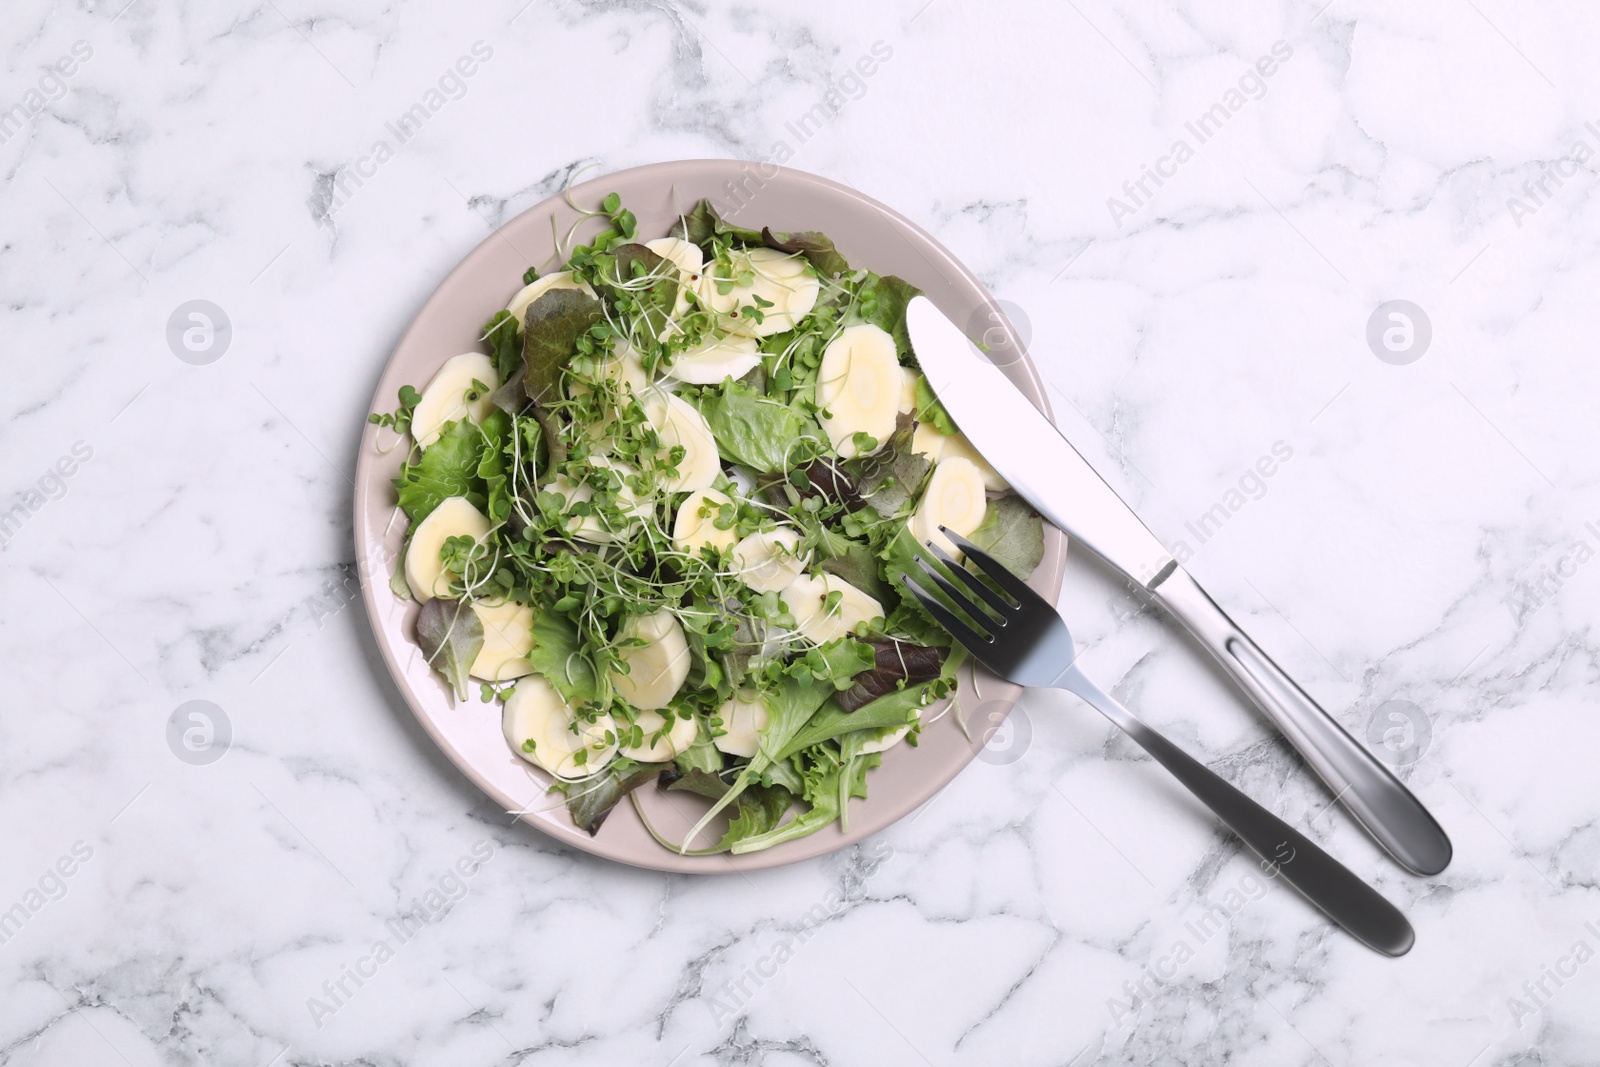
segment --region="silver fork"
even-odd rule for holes
[[[1412,926],[1397,908],[1322,849],[1195,760],[1105,692],[1077,668],[1074,643],[1068,627],[1056,610],[999,562],[968,541],[941,526],[941,530],[1005,595],[990,587],[932,543],[926,544],[956,582],[919,556],[918,563],[927,576],[971,622],[963,621],[908,574],[904,583],[936,619],[987,669],[1021,686],[1066,689],[1096,708],[1180,781],[1289,884],[1358,940],[1385,955],[1401,956],[1411,949],[1415,939]]]

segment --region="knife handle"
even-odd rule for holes
[[[1260,649],[1181,567],[1177,567],[1150,592],[1196,637],[1263,710],[1357,820],[1401,864],[1417,874],[1432,875],[1446,868],[1452,856],[1452,845],[1439,824],[1407,788],[1370,751],[1361,745]]]

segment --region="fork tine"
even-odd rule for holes
[[[993,644],[993,639],[976,631],[958,618],[907,574],[902,577],[902,583],[922,604],[928,611],[957,641],[970,650],[982,649]]]
[[[923,571],[953,602],[955,607],[971,618],[980,628],[989,629],[1006,626],[1005,618],[995,620],[951,582],[925,559],[919,556],[916,560],[917,564]]]
[[[940,530],[987,574],[991,579],[1020,604],[1025,604],[1042,598],[1006,567],[973,543],[941,525]]]
[[[1005,599],[949,555],[931,540],[924,544],[944,565],[951,576],[959,580],[972,592],[977,594],[997,612],[1003,616],[1015,612],[1016,606]]]

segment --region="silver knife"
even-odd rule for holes
[[[1427,876],[1445,869],[1452,855],[1451,843],[1435,819],[1383,763],[1361,745],[1265,654],[1216,604],[1058,430],[1016,388],[995,363],[1011,350],[1002,343],[987,356],[925,297],[918,296],[907,307],[907,322],[914,352],[931,387],[960,429],[993,467],[1046,518],[1136,582],[1190,631],[1272,720],[1362,826],[1406,868]]]

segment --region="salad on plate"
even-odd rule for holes
[[[644,824],[663,846],[688,855],[755,852],[847,820],[884,755],[951,707],[963,651],[898,583],[927,541],[958,557],[941,526],[970,538],[1026,578],[1043,556],[1042,520],[966,442],[919,372],[903,320],[914,286],[849,264],[825,234],[736,227],[701,200],[662,237],[640,240],[634,216],[612,194],[594,212],[604,227],[548,274],[529,268],[512,299],[486,323],[479,349],[446,358],[424,388],[402,387],[397,409],[370,419],[402,436],[407,455],[394,486],[410,527],[390,585],[397,596],[419,601],[415,642],[463,703],[496,705],[509,751],[543,772],[578,826],[593,835],[620,799],[647,783],[710,801],[698,824],[680,841]],[[720,836],[695,844],[720,815]]]

